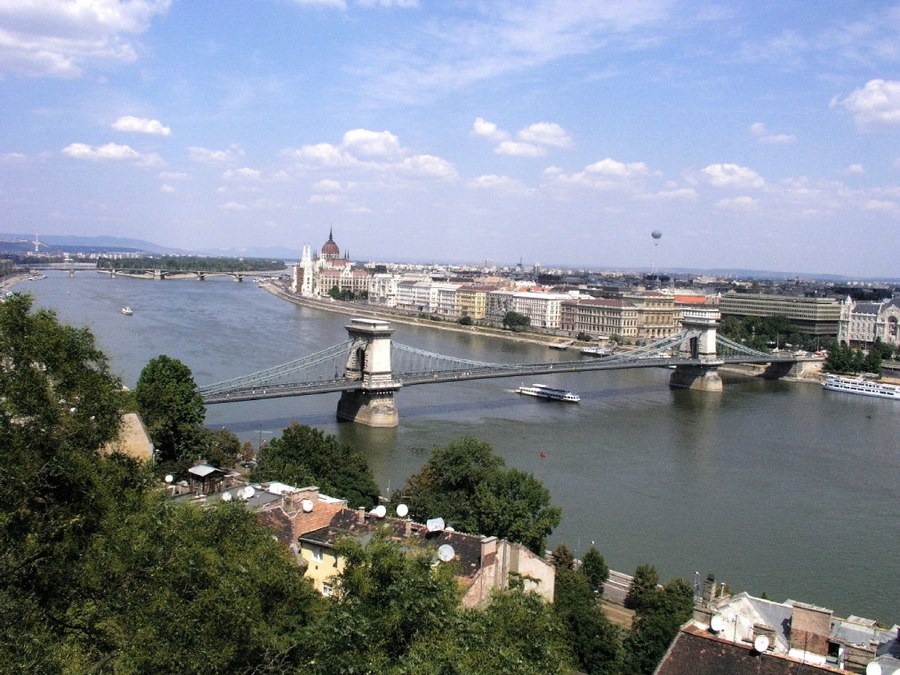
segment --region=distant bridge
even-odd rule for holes
[[[480,379],[514,377],[560,373],[574,373],[633,368],[674,367],[670,382],[671,386],[721,392],[722,386],[716,369],[725,364],[771,364],[777,375],[783,375],[805,358],[760,352],[716,334],[718,312],[686,318],[681,332],[645,346],[606,357],[541,363],[490,363],[433,353],[390,341],[392,330],[388,321],[354,318],[347,327],[350,339],[314,354],[257,372],[202,387],[200,391],[206,405],[243,401],[342,392],[337,417],[373,426],[396,426],[399,420],[393,393],[402,387]]]

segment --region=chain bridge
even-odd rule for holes
[[[400,422],[393,394],[402,387],[480,379],[563,373],[573,373],[632,368],[673,367],[670,386],[721,392],[722,384],[717,372],[719,366],[731,363],[769,364],[774,376],[783,376],[805,359],[793,355],[771,354],[754,350],[716,334],[717,320],[704,317],[684,320],[681,332],[645,346],[604,357],[539,363],[490,363],[433,353],[394,342],[390,338],[393,331],[388,321],[353,318],[347,328],[350,339],[313,354],[251,374],[201,387],[200,392],[207,405],[232,402],[341,392],[337,418],[377,427],[393,427]]]

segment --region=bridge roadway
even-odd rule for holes
[[[753,364],[794,363],[804,359],[791,355],[772,355],[757,356],[722,356],[713,361],[694,358],[644,356],[640,358],[616,357],[594,358],[581,361],[563,361],[550,363],[477,366],[464,370],[435,370],[394,374],[393,386],[385,388],[396,389],[402,387],[482,379],[503,378],[562,373],[573,373],[636,368],[668,367],[681,365],[694,366],[715,366],[732,364]],[[265,384],[232,389],[225,393],[204,396],[204,403],[208,405],[224,403],[331,393],[355,390],[361,387],[358,379],[340,378],[310,382]]]

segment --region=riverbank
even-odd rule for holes
[[[19,273],[7,276],[0,279],[0,292],[8,292],[16,286],[22,283],[43,278],[43,275],[36,275],[30,272],[25,273]]]
[[[295,304],[350,316],[372,318],[410,325],[422,326],[452,332],[472,334],[519,342],[549,346],[562,340],[561,336],[529,333],[514,333],[507,330],[475,325],[465,326],[456,322],[436,320],[387,311],[372,306],[329,299],[318,299],[299,296],[274,282],[263,282],[259,284],[261,288],[283,299]],[[576,349],[589,344],[575,342],[572,346]]]

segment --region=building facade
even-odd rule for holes
[[[291,288],[294,292],[306,297],[326,297],[335,289],[341,293],[348,292],[358,296],[369,291],[369,280],[370,274],[365,268],[355,268],[348,255],[341,257],[340,248],[334,240],[333,231],[329,230],[329,238],[314,257],[309,244],[303,246],[300,262],[293,268]]]
[[[812,336],[836,337],[841,316],[841,305],[836,299],[828,298],[736,293],[726,293],[720,297],[719,306],[722,317],[767,317],[782,316],[786,318],[800,331]]]
[[[900,346],[900,297],[881,302],[855,302],[849,297],[841,303],[841,308],[838,335],[838,340],[842,345],[865,349],[871,348],[877,340],[895,347]]]

